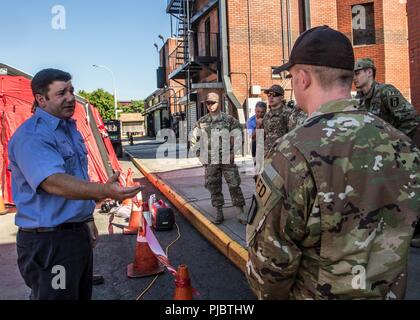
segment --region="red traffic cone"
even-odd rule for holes
[[[127,266],[127,277],[132,278],[145,277],[155,275],[164,272],[164,267],[158,260],[155,255],[150,248],[146,238],[146,230],[144,221],[142,219],[142,226],[139,227],[138,232],[134,262]]]
[[[175,287],[176,285],[174,296],[174,300],[192,300],[192,290],[191,281],[189,275],[188,269],[186,265],[180,265],[178,268],[177,274],[175,280]]]

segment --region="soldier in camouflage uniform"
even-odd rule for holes
[[[269,89],[264,91],[268,98],[269,111],[265,115],[263,119],[264,139],[264,155],[266,156],[274,144],[276,140],[288,132],[287,125],[287,119],[284,114],[286,108],[284,102],[284,90],[281,86],[277,85],[272,85]]]
[[[420,118],[413,106],[409,103],[395,87],[389,84],[380,84],[375,81],[376,72],[376,68],[373,60],[369,58],[358,59],[355,65],[355,75],[354,82],[357,89],[359,90],[356,97],[360,99],[360,108],[368,111],[380,117],[384,120],[388,122],[411,138],[414,138],[418,127]],[[416,229],[416,234],[412,242],[412,246],[420,248],[420,224]]]
[[[219,96],[215,93],[209,93],[206,98],[206,103],[209,113],[198,120],[193,130],[190,142],[191,150],[193,154],[200,153],[200,159],[204,165],[205,171],[205,187],[210,191],[212,206],[217,208],[217,215],[212,223],[221,224],[224,220],[223,208],[224,202],[224,197],[222,191],[222,173],[227,182],[233,205],[238,208],[238,219],[240,223],[246,224],[246,216],[244,212],[245,200],[240,186],[241,180],[237,166],[234,163],[234,146],[238,147],[233,138],[242,135],[242,127],[237,119],[220,111]],[[212,144],[218,143],[212,140],[212,135],[216,135],[219,131],[221,134],[223,129],[226,136],[219,145],[218,150],[212,149]]]
[[[304,124],[278,140],[266,160],[263,173],[258,177],[256,195],[257,207],[249,217],[247,231],[249,258],[247,265],[247,276],[252,289],[259,299],[400,299],[404,297],[407,278],[407,262],[410,240],[420,213],[420,151],[413,145],[408,137],[375,115],[358,109],[358,101],[349,99],[353,75],[354,55],[352,45],[346,36],[328,27],[324,26],[308,30],[298,38],[292,51],[289,63],[279,68],[276,72],[287,70],[291,73],[298,103],[311,116]]]
[[[376,115],[392,125],[396,128],[404,133],[412,139],[419,124],[417,114],[414,108],[403,96],[397,88],[389,84],[381,84],[375,81],[376,73],[376,68],[372,59],[367,58],[357,60],[354,70],[355,72],[354,83],[358,91],[356,98],[360,100],[360,109],[366,110]]]
[[[288,118],[287,121],[287,132],[291,131],[297,127],[303,124],[307,118],[307,113],[302,110],[297,106],[295,104],[293,100],[292,100],[288,102],[286,106],[287,112],[285,112],[285,116]]]

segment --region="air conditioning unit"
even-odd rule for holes
[[[161,89],[165,87],[166,81],[166,77],[165,79],[166,73],[166,68],[162,67],[159,67],[157,70],[157,88],[159,88]]]
[[[251,85],[251,94],[254,95],[260,95],[261,93],[261,86],[257,85],[253,85],[252,87]]]

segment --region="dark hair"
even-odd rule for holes
[[[31,87],[34,98],[36,94],[44,95],[48,101],[49,85],[55,81],[64,81],[66,82],[71,80],[72,78],[70,74],[66,72],[59,70],[49,68],[51,69],[44,69],[38,72],[33,78],[31,83]]]
[[[260,108],[265,109],[267,108],[267,104],[265,102],[261,101],[260,101],[256,104],[255,108]]]
[[[375,68],[371,68],[372,70],[373,79],[376,79],[376,69]]]

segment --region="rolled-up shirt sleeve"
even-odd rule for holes
[[[32,189],[36,192],[43,181],[54,174],[66,173],[65,166],[65,162],[63,157],[60,153],[52,140],[44,136],[23,136],[13,147],[13,153],[15,164],[19,169]]]

